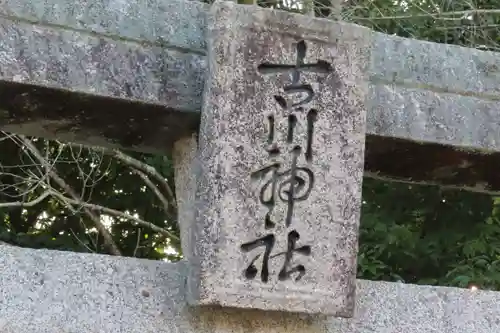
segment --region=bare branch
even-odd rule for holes
[[[94,186],[102,179],[106,176],[106,171],[108,170],[111,163],[111,159],[109,159],[108,164],[105,171],[99,176],[99,173],[103,164],[103,155],[102,149],[99,149],[87,147],[86,159],[90,159],[91,163],[95,165],[93,166],[89,172],[86,172],[78,162],[80,160],[84,150],[84,145],[68,144],[60,142],[59,143],[60,148],[68,146],[70,154],[75,162],[80,176],[82,180],[82,190],[81,195],[82,199],[86,198],[90,199],[93,192]]]
[[[39,163],[35,163],[30,155],[23,153],[34,163],[31,165],[24,165],[30,167],[35,167],[40,171],[41,177],[34,176],[34,174],[30,171],[24,171],[26,177],[24,177],[7,172],[2,171],[8,167],[0,165],[2,172],[2,176],[6,175],[10,175],[15,179],[20,179],[20,181],[14,184],[9,184],[6,186],[2,186],[4,190],[10,188],[14,188],[18,193],[14,196],[17,197],[23,197],[36,190],[36,188],[42,185],[47,177],[47,173],[41,172]],[[13,134],[9,134],[5,132],[0,131],[5,137],[5,139],[9,139],[19,147],[23,146],[22,142],[17,135]],[[6,192],[2,194],[13,197]],[[22,188],[22,185],[26,185],[26,188]],[[20,168],[19,164],[16,168]]]
[[[80,239],[74,232],[73,229],[70,228],[70,230],[72,234],[82,246],[83,246],[92,253],[96,253],[97,252],[91,249],[82,241]]]
[[[419,18],[426,17],[438,19],[448,20],[451,18],[446,18],[446,16],[461,16],[452,20],[458,20],[466,17],[473,14],[500,14],[500,9],[470,9],[472,10],[455,11],[436,13],[424,13],[420,14],[400,15],[393,16],[359,17],[352,17],[349,19],[356,20],[363,20],[367,21],[374,20],[391,20],[402,19]]]
[[[56,197],[60,200],[64,202],[76,205],[80,205],[87,208],[91,210],[100,211],[100,212],[133,221],[140,225],[162,234],[170,238],[178,241],[179,239],[177,236],[165,229],[136,217],[129,214],[124,213],[120,211],[106,207],[95,204],[80,201],[68,198],[58,192],[53,191],[52,195]]]
[[[167,202],[169,207],[171,207],[175,210],[177,210],[177,205],[174,197],[174,193],[170,185],[166,179],[152,166],[147,164],[128,155],[117,149],[112,149],[100,147],[94,147],[100,150],[105,154],[109,156],[113,157],[122,162],[136,171],[139,171],[157,181],[161,186],[164,190],[168,197],[168,200],[162,193],[162,203]],[[65,144],[76,147],[81,147],[81,144],[69,143],[65,143]],[[147,181],[145,181],[147,186],[151,188]],[[157,188],[155,192],[155,195],[158,190]],[[154,184],[152,185],[156,188],[156,186]],[[151,183],[150,179],[147,180]],[[170,211],[167,208],[166,211]]]
[[[155,168],[132,157],[116,149],[104,149],[105,153],[114,157],[119,160],[136,169],[157,180],[162,186],[169,197],[169,205],[175,209],[178,209],[175,201],[173,192],[168,182]]]
[[[0,204],[0,208],[15,207],[28,207],[36,205],[51,195],[73,212],[80,209],[90,218],[104,239],[106,245],[114,255],[121,255],[119,250],[106,227],[102,223],[99,213],[130,221],[139,226],[148,228],[174,241],[179,241],[178,237],[172,232],[128,213],[88,202],[85,198],[80,195],[58,174],[55,164],[48,155],[46,156],[35,146],[33,142],[22,135],[9,137],[23,148],[22,152],[37,170],[28,170],[24,182],[31,183],[37,183],[43,187],[45,191],[37,198],[31,201],[19,199],[14,202]],[[138,175],[160,201],[164,211],[167,213],[177,209],[172,189],[167,181],[155,168],[120,151],[100,148],[101,152],[129,167],[131,171]],[[92,170],[88,172],[78,166],[78,173],[84,182],[84,186],[93,179]],[[82,145],[73,144],[61,144],[61,146],[67,145],[81,148],[71,151],[71,157],[77,162],[80,158]],[[98,158],[91,163],[102,163],[102,159]],[[57,184],[56,189],[50,184],[50,180]],[[139,247],[137,244],[135,251],[136,253]],[[63,149],[58,149],[60,154]],[[82,240],[76,239],[82,244]]]
[[[19,137],[25,146],[29,149],[31,153],[39,162],[45,169],[48,175],[67,193],[73,198],[72,200],[74,204],[81,205],[85,207],[84,203],[81,199],[76,193],[54,170],[53,166],[49,164],[30,140],[23,136],[19,135]],[[87,209],[84,209],[85,214],[93,221],[97,229],[102,235],[104,239],[106,244],[109,248],[112,254],[119,256],[121,256],[121,252],[108,231],[97,216]],[[54,191],[53,194],[57,194]]]
[[[138,234],[136,244],[136,246],[133,253],[133,257],[136,257],[137,252],[140,246],[141,230],[143,229],[139,228],[138,230]]]
[[[385,182],[394,183],[399,183],[411,185],[426,186],[434,186],[439,188],[443,190],[456,190],[454,191],[462,190],[495,196],[499,196],[500,191],[496,191],[486,190],[486,185],[488,184],[478,183],[473,186],[467,186],[449,185],[441,184],[437,182],[429,181],[415,181],[407,179],[396,179],[388,177],[378,175],[377,173],[369,172],[365,171],[363,177],[373,179]]]
[[[141,178],[148,187],[149,188],[154,192],[158,199],[162,202],[165,213],[169,213],[169,204],[167,200],[159,190],[155,184],[148,178],[148,176],[141,171],[134,169],[133,171]]]
[[[0,203],[0,208],[22,207],[31,207],[36,205],[43,201],[46,198],[51,195],[52,191],[46,191],[41,195],[37,198],[31,201],[27,202],[23,202],[19,201],[13,202]]]

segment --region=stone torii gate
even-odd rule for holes
[[[497,83],[500,58],[494,53],[413,40],[376,33],[360,26],[229,3],[204,4],[184,1],[125,3],[115,0],[86,3],[58,0],[37,3],[21,0],[7,0],[0,5],[0,20],[3,38],[0,44],[0,128],[7,131],[82,143],[174,153],[184,262],[173,264],[144,260],[1,246],[0,257],[0,328],[2,332],[333,332],[490,332],[500,328],[498,317],[500,294],[493,292],[355,280],[361,176],[386,177],[403,181],[429,182],[495,193],[500,185],[493,174],[479,172],[480,178],[453,175],[471,165],[477,170],[496,159],[500,140]],[[410,154],[424,151],[429,160],[421,160],[421,173],[387,162],[409,150]],[[271,173],[264,192],[261,181],[264,171]],[[451,169],[443,178],[434,175],[444,167]]]

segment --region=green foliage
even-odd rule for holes
[[[363,204],[361,226],[358,277],[375,280],[402,281],[409,283],[445,285],[466,287],[470,284],[475,284],[484,288],[495,289],[500,286],[500,272],[497,267],[500,262],[500,224],[499,207],[500,201],[489,196],[462,191],[443,191],[434,186],[418,186],[395,183],[385,183],[365,178],[363,190]]]
[[[365,179],[363,190],[364,203],[362,213],[358,276],[365,279],[396,281],[411,283],[465,287],[473,284],[485,289],[500,289],[500,283],[500,214],[500,199],[461,191],[442,191],[436,187],[413,186],[394,183],[386,183]],[[446,1],[436,2],[432,0],[406,1],[378,0],[353,0],[343,7],[342,19],[360,24],[381,32],[440,43],[452,44],[488,50],[498,50],[500,19],[500,13],[487,10],[500,8],[500,0],[461,1]]]
[[[81,196],[83,201],[96,204],[130,214],[152,223],[175,234],[179,233],[174,212],[165,213],[162,204],[155,194],[147,188],[141,179],[129,166],[95,149],[78,148],[38,139],[35,144],[45,157],[53,166],[53,170],[77,193]],[[51,196],[31,207],[16,207],[0,209],[0,240],[19,246],[35,248],[47,248],[68,251],[110,253],[101,235],[97,233],[94,223],[80,206],[73,206],[74,211]],[[41,175],[45,174],[40,165],[31,155],[25,153],[26,149],[13,140],[5,139],[0,141],[0,204],[19,201],[28,202],[41,195],[46,190],[41,186],[35,187]],[[106,214],[106,221],[110,225],[109,230],[116,244],[124,256],[132,256],[151,259],[164,259],[177,260],[179,255],[165,254],[164,247],[180,248],[179,243],[145,227],[136,225],[124,218]],[[159,156],[153,156],[131,152],[127,154],[152,166],[173,185],[173,174],[170,158]],[[49,182],[52,187],[57,188],[55,182]],[[64,189],[58,188],[59,192],[64,193]]]
[[[378,0],[371,1],[361,0],[352,0],[343,9],[342,18],[371,28],[377,31],[400,36],[441,43],[445,43],[491,50],[498,50],[500,19],[500,13],[488,10],[497,10],[500,6],[500,0],[490,0],[468,1],[462,0],[437,2],[432,0],[406,1]]]

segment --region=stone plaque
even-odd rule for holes
[[[188,282],[189,301],[193,304],[218,304],[223,306],[324,314],[348,317],[353,315],[365,130],[365,110],[363,101],[366,89],[366,66],[369,62],[370,31],[354,25],[226,2],[217,2],[211,8],[207,33],[208,49],[208,75],[206,83],[199,140],[196,203],[196,219],[185,242],[189,242],[191,270]]]

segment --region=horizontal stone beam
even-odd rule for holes
[[[64,140],[94,145],[117,146],[149,151],[168,151],[169,147],[176,139],[197,130],[205,70],[205,60],[199,49],[188,50],[172,46],[167,43],[183,36],[182,31],[171,24],[187,26],[189,21],[198,22],[197,17],[189,14],[199,12],[195,3],[185,2],[158,4],[162,8],[138,8],[136,13],[129,8],[116,8],[115,4],[96,1],[92,6],[67,2],[50,1],[40,5],[28,2],[16,2],[9,1],[0,3],[0,31],[2,38],[0,49],[0,129],[16,133]],[[153,16],[158,20],[167,20],[167,28],[174,29],[165,37],[166,31],[159,31],[156,37],[145,30]],[[139,21],[123,21],[121,10],[125,11],[125,18]],[[189,38],[185,35],[184,45],[190,45]],[[162,36],[170,40],[166,42],[161,40]],[[113,8],[116,12],[111,12],[106,8]],[[193,33],[200,35],[194,28]]]
[[[0,332],[7,333],[71,332],[76,333],[100,332],[143,333],[226,333],[240,332],[297,333],[363,333],[402,332],[409,333],[432,332],[448,333],[457,332],[489,333],[500,330],[500,292],[476,291],[455,288],[422,286],[358,280],[356,315],[350,319],[326,317],[311,317],[290,313],[215,308],[195,309],[187,306],[184,297],[186,263],[169,263],[129,258],[46,250],[36,250],[0,245]]]
[[[171,0],[167,2],[158,0],[136,3],[129,3],[117,0],[95,0],[90,8],[86,4],[67,0],[52,0],[34,3],[27,0],[5,0],[0,6],[0,26],[4,42],[0,47],[1,80],[3,86],[13,83],[25,83],[83,93],[98,97],[107,97],[119,104],[118,98],[160,106],[183,113],[199,113],[205,72],[205,55],[206,47],[204,37],[206,5],[195,1]],[[373,33],[370,90],[368,101],[368,134],[487,150],[500,151],[500,56],[496,53]],[[10,130],[18,128],[8,123],[27,124],[23,112],[15,109],[3,115],[1,126]],[[154,147],[155,140],[137,138],[137,146],[164,149],[162,140]],[[102,133],[103,140],[120,141],[117,133]],[[58,120],[65,125],[74,121],[69,115]],[[87,116],[92,112],[101,113],[105,112],[96,105],[97,110],[85,112]],[[191,126],[179,121],[175,127]],[[21,120],[15,121],[18,112],[22,113]],[[125,113],[121,118],[132,117]],[[150,131],[146,135],[158,135]]]
[[[169,152],[173,141],[197,129],[202,101],[202,92],[206,71],[205,16],[207,5],[194,1],[172,0],[167,2],[158,0],[130,3],[117,0],[95,0],[90,8],[86,3],[66,0],[50,0],[33,3],[27,0],[5,0],[0,5],[0,31],[3,37],[0,47],[0,129],[11,132],[64,140],[93,145],[123,147],[152,152]],[[424,181],[495,193],[500,190],[500,180],[486,171],[478,176],[463,177],[463,150],[476,152],[471,162],[468,156],[465,165],[484,165],[488,154],[500,153],[500,55],[496,53],[404,38],[373,32],[369,90],[366,102],[368,111],[367,120],[366,175],[409,181]],[[416,180],[412,167],[396,172],[385,166],[386,160],[395,160],[410,147],[404,143],[394,146],[393,140],[440,144],[439,153],[419,161],[420,170],[425,170]],[[444,164],[448,168],[446,174],[441,172]]]
[[[368,100],[368,127],[367,132],[373,135],[436,143],[474,149],[500,151],[500,88],[500,54],[452,45],[434,43],[375,33],[373,43],[370,86],[371,90]]]

